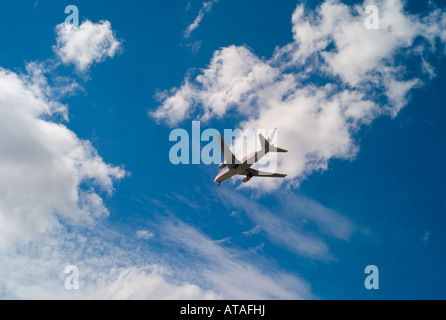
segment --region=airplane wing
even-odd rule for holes
[[[287,174],[275,173],[273,173],[261,171],[254,169],[249,169],[242,174],[244,175],[250,176],[265,177],[273,177],[277,178],[278,177],[282,177],[282,178],[287,176]]]
[[[234,167],[234,166],[242,164],[235,156],[230,150],[224,141],[223,137],[218,133],[217,133],[216,137],[220,147],[225,162],[228,166],[230,168]]]

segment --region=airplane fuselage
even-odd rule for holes
[[[219,173],[214,180],[215,183],[219,184],[229,179],[234,176],[242,173],[249,169],[252,165],[260,160],[265,154],[266,153],[261,150],[260,150],[246,157],[242,160],[242,164],[236,165],[235,165],[231,168],[228,167]]]
[[[227,168],[220,172],[216,177],[214,181],[215,183],[219,184],[229,179],[234,176],[239,174],[239,172],[243,172],[252,165],[245,165],[241,164],[243,165],[238,165],[238,167],[235,167],[231,169]]]

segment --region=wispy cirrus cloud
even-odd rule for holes
[[[183,32],[184,38],[188,38],[190,37],[192,32],[198,28],[206,13],[210,12],[210,11],[215,3],[216,4],[219,0],[213,0],[204,2],[198,14],[194,20]],[[191,3],[189,3],[188,8],[190,4]]]
[[[261,227],[258,225],[255,226],[255,227],[249,230],[243,232],[241,233],[245,236],[250,237],[261,232]]]
[[[207,299],[310,299],[315,297],[309,284],[301,278],[278,268],[275,264],[252,250],[246,251],[225,246],[226,242],[214,241],[196,228],[174,217],[170,217],[152,225],[158,235],[164,249],[160,251],[148,247],[141,242],[145,239],[133,239],[126,236],[118,229],[97,225],[93,228],[61,226],[24,245],[16,246],[14,251],[0,252],[2,267],[0,271],[0,299],[190,299],[194,300]],[[64,272],[67,265],[75,265],[79,271],[79,290],[67,290],[64,285],[64,281],[67,276]],[[178,250],[182,250],[182,255],[174,255]]]
[[[203,288],[210,288],[225,299],[251,299],[255,300],[262,299],[310,299],[315,298],[308,283],[303,279],[278,268],[256,253],[224,247],[222,242],[213,241],[207,236],[195,228],[175,219],[169,219],[162,222],[159,226],[165,236],[165,240],[171,242],[176,246],[186,249],[191,258],[187,260],[190,265],[189,276],[199,277]]]
[[[326,169],[331,159],[353,159],[359,150],[355,137],[358,130],[380,116],[395,117],[409,101],[411,90],[421,86],[431,78],[435,72],[429,61],[433,51],[444,52],[443,46],[446,39],[446,10],[433,7],[431,11],[422,15],[405,12],[403,0],[364,1],[362,5],[349,6],[336,0],[325,0],[313,11],[306,10],[304,5],[299,4],[292,15],[293,40],[288,44],[278,48],[269,60],[262,59],[245,46],[229,46],[216,51],[209,64],[194,78],[185,78],[183,84],[164,95],[160,106],[149,114],[157,120],[172,126],[192,117],[204,120],[221,118],[230,112],[237,115],[238,122],[236,126],[243,129],[267,129],[278,127],[278,143],[290,152],[279,160],[278,171],[288,173],[286,181],[295,187],[311,173]],[[380,8],[380,30],[369,30],[364,27],[365,14],[364,9],[370,3]],[[262,179],[253,179],[247,187],[271,190],[279,186],[284,180]],[[420,61],[415,64],[408,61]],[[418,76],[412,76],[414,70]]]
[[[337,212],[326,207],[315,201],[303,196],[298,195],[288,194],[277,196],[277,200],[280,205],[273,210],[260,204],[255,200],[250,199],[242,194],[234,193],[224,188],[219,191],[218,195],[229,209],[234,208],[245,213],[250,220],[257,225],[255,228],[246,232],[248,236],[262,231],[270,241],[302,256],[314,260],[323,260],[327,261],[334,258],[330,251],[327,243],[327,239],[337,239],[343,241],[347,241],[360,229],[353,221]]]

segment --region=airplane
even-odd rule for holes
[[[283,178],[287,176],[287,174],[265,172],[254,169],[250,167],[257,162],[267,154],[270,152],[284,153],[289,151],[276,147],[270,143],[277,129],[277,127],[267,141],[262,134],[259,134],[259,138],[261,143],[261,149],[239,161],[230,150],[219,133],[217,133],[216,137],[220,147],[222,154],[224,158],[224,162],[219,165],[219,169],[225,169],[216,176],[214,180],[218,185],[236,175],[243,175],[247,176],[242,180],[244,184],[249,181],[253,177],[272,177]]]

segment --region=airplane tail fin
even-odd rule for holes
[[[259,134],[259,137],[261,145],[262,150],[266,151],[265,152],[265,154],[269,152],[285,153],[289,151],[288,150],[276,147],[272,144],[261,134]]]
[[[230,150],[228,146],[226,144],[222,136],[218,133],[217,133],[216,137],[218,142],[221,149],[221,152],[224,158],[224,163],[230,166],[241,164],[241,163]]]
[[[269,139],[268,137],[268,142],[272,143],[273,140],[278,128],[274,128],[274,129],[270,135]]]

